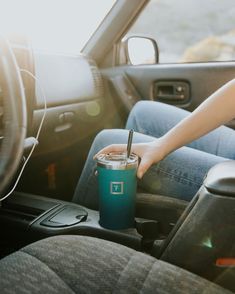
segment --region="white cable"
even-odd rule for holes
[[[46,96],[40,82],[38,78],[29,71],[25,69],[20,69],[20,72],[24,72],[26,73],[33,78],[38,85],[42,95],[44,103],[44,110],[42,118],[36,135],[36,141],[32,147],[32,148],[27,158],[24,163],[18,176],[13,187],[12,188],[4,197],[0,198],[0,202],[4,200],[12,194],[12,193],[15,189],[27,164],[34,150],[37,145],[39,136],[44,122],[47,110],[47,105]]]
[[[41,130],[42,126],[44,122],[47,110],[47,103],[46,96],[40,82],[38,78],[29,71],[25,69],[20,69],[20,72],[24,72],[31,76],[36,82],[38,85],[41,92],[44,104],[44,110],[42,118],[39,126],[38,131],[36,135],[36,139],[38,140]]]

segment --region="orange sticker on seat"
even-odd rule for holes
[[[216,266],[226,267],[235,266],[235,258],[218,258],[216,261]]]

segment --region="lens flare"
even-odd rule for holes
[[[99,104],[98,103],[94,101],[95,102],[91,102],[86,105],[86,112],[89,116],[93,116],[91,117],[97,116],[101,113],[101,109]]]
[[[204,240],[202,241],[202,245],[208,248],[213,248],[213,245],[210,237],[208,237],[204,238]]]

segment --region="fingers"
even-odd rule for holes
[[[102,149],[96,154],[95,154],[93,158],[96,159],[98,155],[103,154],[105,154],[113,152],[121,152],[126,151],[127,147],[127,145],[125,144],[112,144],[114,145],[110,145]]]
[[[143,157],[140,162],[137,172],[137,176],[140,180],[146,172],[150,167],[152,164],[152,160],[151,160],[148,158]]]
[[[132,147],[132,152],[133,152],[138,156],[141,158],[142,158],[139,165],[137,173],[138,178],[140,178],[140,180],[153,163],[151,156],[143,156],[143,153],[146,147],[146,144],[140,143],[138,144],[133,144]],[[93,159],[97,159],[97,157],[101,154],[105,154],[113,152],[125,152],[127,148],[127,145],[125,144],[112,144],[102,149],[96,154],[94,155]]]

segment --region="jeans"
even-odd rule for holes
[[[216,164],[235,157],[235,131],[223,125],[215,130],[195,141],[173,152],[160,162],[151,166],[142,179],[138,181],[138,186],[149,193],[158,194],[190,201],[199,189],[209,169]],[[133,143],[145,142],[149,142],[163,135],[189,114],[188,111],[158,102],[148,101],[141,101],[136,104],[131,111],[126,125],[126,129],[134,129]],[[93,157],[100,149],[108,145],[118,143],[127,143],[128,131],[124,130],[115,129],[113,130],[104,130],[97,135],[93,143],[83,170],[74,194],[73,201],[93,209],[98,209],[98,186],[97,179],[95,175],[96,164]]]

